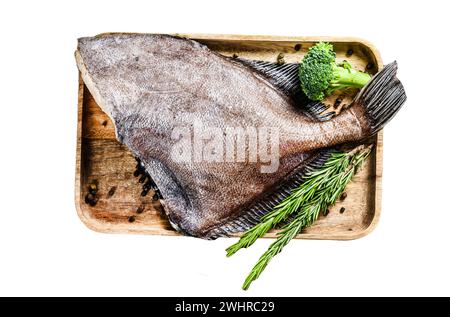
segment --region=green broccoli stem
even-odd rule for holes
[[[349,87],[358,88],[362,88],[370,81],[371,77],[369,74],[349,68],[345,68],[340,66],[334,66],[333,71],[334,79],[330,83],[330,85],[328,93],[332,93],[336,90],[338,90]]]

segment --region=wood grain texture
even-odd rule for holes
[[[77,147],[75,197],[76,208],[80,219],[90,228],[98,232],[151,234],[166,235],[179,235],[170,225],[164,215],[160,201],[152,201],[152,191],[145,197],[140,196],[142,186],[133,175],[136,163],[128,149],[119,143],[115,138],[113,125],[109,118],[100,108],[90,94],[80,77],[79,82]],[[364,70],[368,64],[373,65],[367,72],[376,73],[383,65],[378,51],[369,43],[363,40],[352,38],[320,37],[285,37],[263,36],[190,34],[176,34],[198,40],[219,53],[230,56],[234,54],[244,58],[272,61],[276,61],[278,54],[283,51],[285,62],[299,61],[313,44],[321,40],[333,43],[338,61],[346,59],[357,69]],[[366,235],[373,230],[377,223],[381,212],[382,143],[382,131],[373,139],[376,145],[375,149],[366,163],[346,189],[347,198],[330,208],[328,216],[319,218],[317,222],[297,238],[306,239],[330,239],[345,240],[358,238]],[[94,180],[98,181],[98,203],[94,206],[85,203],[85,197],[88,192],[88,185]],[[355,95],[351,92],[339,96],[343,101],[340,106],[346,107]],[[326,103],[332,105],[338,96],[327,98]],[[117,187],[115,192],[111,197],[108,193],[112,187]],[[276,231],[268,232],[267,237],[275,237]],[[349,49],[354,50],[351,56],[345,55]],[[135,212],[140,207],[145,209],[142,213]],[[345,212],[341,213],[341,207],[345,207]]]

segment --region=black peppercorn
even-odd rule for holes
[[[94,180],[88,185],[88,190],[92,195],[96,195],[98,191],[98,181]]]
[[[145,209],[145,207],[146,206],[142,205],[138,207],[136,211],[137,214],[141,214]]]
[[[96,205],[98,201],[98,197],[97,197],[93,194],[92,193],[88,193],[85,197],[85,203],[86,203],[93,207],[94,206]]]
[[[146,175],[142,175],[139,180],[139,183],[144,183],[144,182],[146,179],[147,178]]]
[[[333,106],[335,109],[339,107],[339,106],[342,102],[342,98],[338,97],[335,101],[334,105]]]
[[[117,188],[117,186],[113,186],[113,188],[112,186],[108,192],[108,198],[112,197],[114,195]]]
[[[284,53],[279,53],[277,57],[277,63],[278,65],[282,65],[285,64],[284,55]]]

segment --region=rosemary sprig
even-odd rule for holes
[[[252,282],[258,278],[273,257],[280,253],[285,246],[298,234],[300,233],[303,228],[308,226],[318,218],[321,208],[321,204],[311,204],[308,206],[303,208],[304,211],[295,217],[293,221],[284,226],[278,235],[276,241],[270,245],[268,249],[260,258],[247,277],[242,287],[245,291],[249,288]]]
[[[340,173],[347,168],[352,157],[362,149],[360,146],[349,152],[334,152],[321,168],[312,172],[306,176],[302,185],[292,191],[290,195],[280,203],[270,212],[261,218],[261,222],[245,232],[238,242],[226,249],[227,256],[231,256],[242,248],[246,248],[250,246],[259,238],[265,235],[268,231],[287,219],[291,215],[297,211],[300,207],[312,199],[316,192],[324,187],[328,187],[336,182],[330,182],[332,176]]]
[[[227,250],[227,255],[230,256],[242,248],[247,248],[271,229],[283,222],[293,215],[294,219],[283,227],[278,234],[277,239],[261,257],[247,278],[243,286],[244,289],[248,289],[252,281],[258,278],[267,265],[274,256],[281,252],[285,245],[305,228],[312,224],[318,217],[321,211],[325,212],[328,207],[335,203],[345,189],[345,187],[370,153],[372,146],[360,146],[349,152],[337,152],[333,153],[323,166],[319,169],[310,173],[305,177],[305,181],[269,213],[262,217],[261,222],[246,232],[237,243],[231,246]]]

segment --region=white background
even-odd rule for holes
[[[447,1],[266,1],[154,1],[63,1],[1,1],[0,20],[1,153],[0,158],[0,295],[151,295],[196,296],[285,295],[290,296],[339,295],[450,295],[450,209],[447,202],[449,198],[449,108],[448,99],[450,71],[449,19]],[[87,229],[77,217],[74,204],[75,147],[76,139],[77,71],[73,55],[77,38],[109,31],[254,34],[273,35],[334,35],[363,37],[377,45],[385,62],[398,60],[400,77],[408,94],[407,104],[385,130],[382,217],[377,229],[365,238],[349,242],[329,241],[294,241],[279,255],[247,293],[239,290],[244,278],[259,256],[269,246],[270,240],[260,241],[252,248],[227,259],[224,250],[232,240],[222,239],[213,242],[190,238],[99,234]]]

